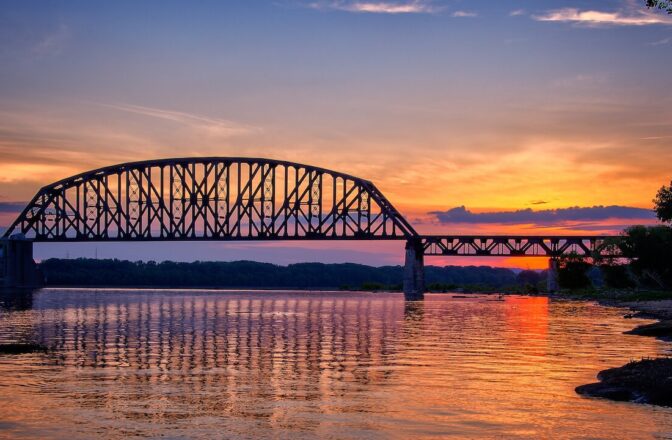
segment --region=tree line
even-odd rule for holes
[[[306,263],[291,264],[286,266],[249,261],[216,262],[128,261],[113,259],[80,259],[49,259],[39,263],[39,269],[42,273],[48,286],[120,286],[249,288],[290,289],[326,289],[401,290],[403,271],[402,266],[388,266],[378,267],[349,263],[338,264]],[[433,291],[446,291],[461,288],[477,291],[521,287],[528,285],[533,289],[544,279],[544,275],[533,271],[515,272],[509,269],[484,266],[426,266],[425,277],[428,288]]]
[[[590,287],[592,283],[589,275],[591,268],[597,267],[601,270],[604,282],[610,288],[638,288],[668,290],[672,290],[672,181],[669,186],[663,185],[658,191],[653,201],[655,214],[662,224],[653,226],[636,225],[625,229],[620,236],[606,240],[600,249],[619,256],[610,258],[600,258],[597,254],[592,258],[582,258],[576,255],[568,255],[560,260],[558,278],[560,287],[572,289]]]

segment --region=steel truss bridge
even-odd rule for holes
[[[555,258],[572,253],[584,256],[594,256],[605,251],[602,246],[606,237],[596,236],[464,236],[420,235],[372,182],[343,173],[291,162],[254,158],[203,157],[154,160],[121,164],[85,172],[45,186],[39,191],[3,235],[3,269],[5,285],[32,284],[28,261],[32,262],[32,242],[186,241],[297,240],[406,240],[404,287],[407,298],[421,297],[424,287],[423,256],[501,256],[510,257],[541,256]]]

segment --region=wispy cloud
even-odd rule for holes
[[[215,155],[232,148],[228,141],[235,142],[237,151],[243,151],[242,142],[250,136],[264,134],[262,129],[231,121],[176,111],[124,104],[93,104],[88,102],[68,101],[66,105],[61,105],[59,111],[48,111],[29,105],[23,106],[14,102],[14,110],[0,111],[0,189],[18,199],[30,196],[34,188],[60,178],[102,165],[155,157],[168,157],[176,155]]]
[[[563,22],[593,26],[635,26],[658,25],[672,25],[672,16],[659,13],[643,9],[635,9],[631,10],[610,12],[593,10],[580,10],[576,8],[563,8],[561,9],[551,10],[539,15],[532,15],[533,20],[548,22]]]
[[[650,136],[639,138],[642,140],[659,140],[668,139],[672,138],[672,135],[668,135],[670,136]]]
[[[601,85],[607,83],[610,77],[605,73],[581,73],[571,76],[557,79],[552,82],[552,86],[563,88],[573,88],[581,86],[584,87],[592,87]]]
[[[538,210],[527,209],[512,211],[474,213],[462,206],[443,211],[436,211],[428,213],[435,216],[442,223],[498,224],[521,224],[558,225],[570,221],[599,221],[611,219],[624,219],[653,220],[655,216],[652,210],[632,207],[613,205],[609,206],[575,207],[558,209]]]
[[[459,10],[454,12],[451,14],[453,17],[477,17],[478,14],[476,12],[468,11],[463,11]]]
[[[667,37],[669,38],[666,38],[649,43],[647,44],[651,46],[655,46],[666,45],[672,43],[672,37]]]
[[[526,10],[522,9],[518,9],[511,11],[509,14],[509,16],[521,16],[526,14],[527,13]]]
[[[126,104],[98,104],[102,106],[122,111],[170,121],[204,131],[209,134],[224,137],[243,135],[258,131],[258,128],[228,120],[220,119],[178,111]]]
[[[360,13],[395,14],[407,14],[430,13],[436,12],[440,9],[430,2],[421,0],[407,1],[358,1],[320,1],[309,4],[310,8],[325,10],[335,10]]]
[[[55,30],[47,34],[32,47],[33,54],[41,56],[46,56],[57,55],[62,52],[71,36],[71,31],[69,26],[61,23]]]
[[[28,202],[6,202],[0,201],[0,213],[16,213],[20,212],[24,209]]]

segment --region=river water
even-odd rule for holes
[[[670,354],[670,345],[655,339],[621,334],[644,320],[623,318],[623,310],[584,302],[550,300],[544,297],[429,295],[423,303],[405,303],[400,294],[264,292],[45,289],[26,297],[5,297],[0,312],[0,343],[29,342],[47,346],[47,352],[0,356],[0,438],[88,439],[93,438],[309,438],[332,439],[360,438],[623,439],[672,438],[672,409],[579,397],[574,391],[575,386],[593,381],[598,370],[621,365],[633,359]]]

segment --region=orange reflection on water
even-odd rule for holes
[[[203,438],[448,438],[651,438],[672,431],[672,411],[580,398],[573,387],[593,380],[596,371],[639,357],[664,353],[667,346],[660,341],[621,334],[638,320],[624,321],[618,311],[586,303],[550,301],[546,298],[522,297],[427,295],[425,302],[405,303],[397,294],[266,292],[95,290],[45,290],[15,310],[0,312],[0,341],[32,341],[48,348],[48,352],[0,358],[0,402],[0,422],[9,434],[46,438],[128,437],[133,436]]]
[[[508,335],[515,335],[527,341],[546,341],[548,337],[549,313],[549,298],[545,296],[532,297],[505,296],[507,327],[510,329],[505,333]]]

